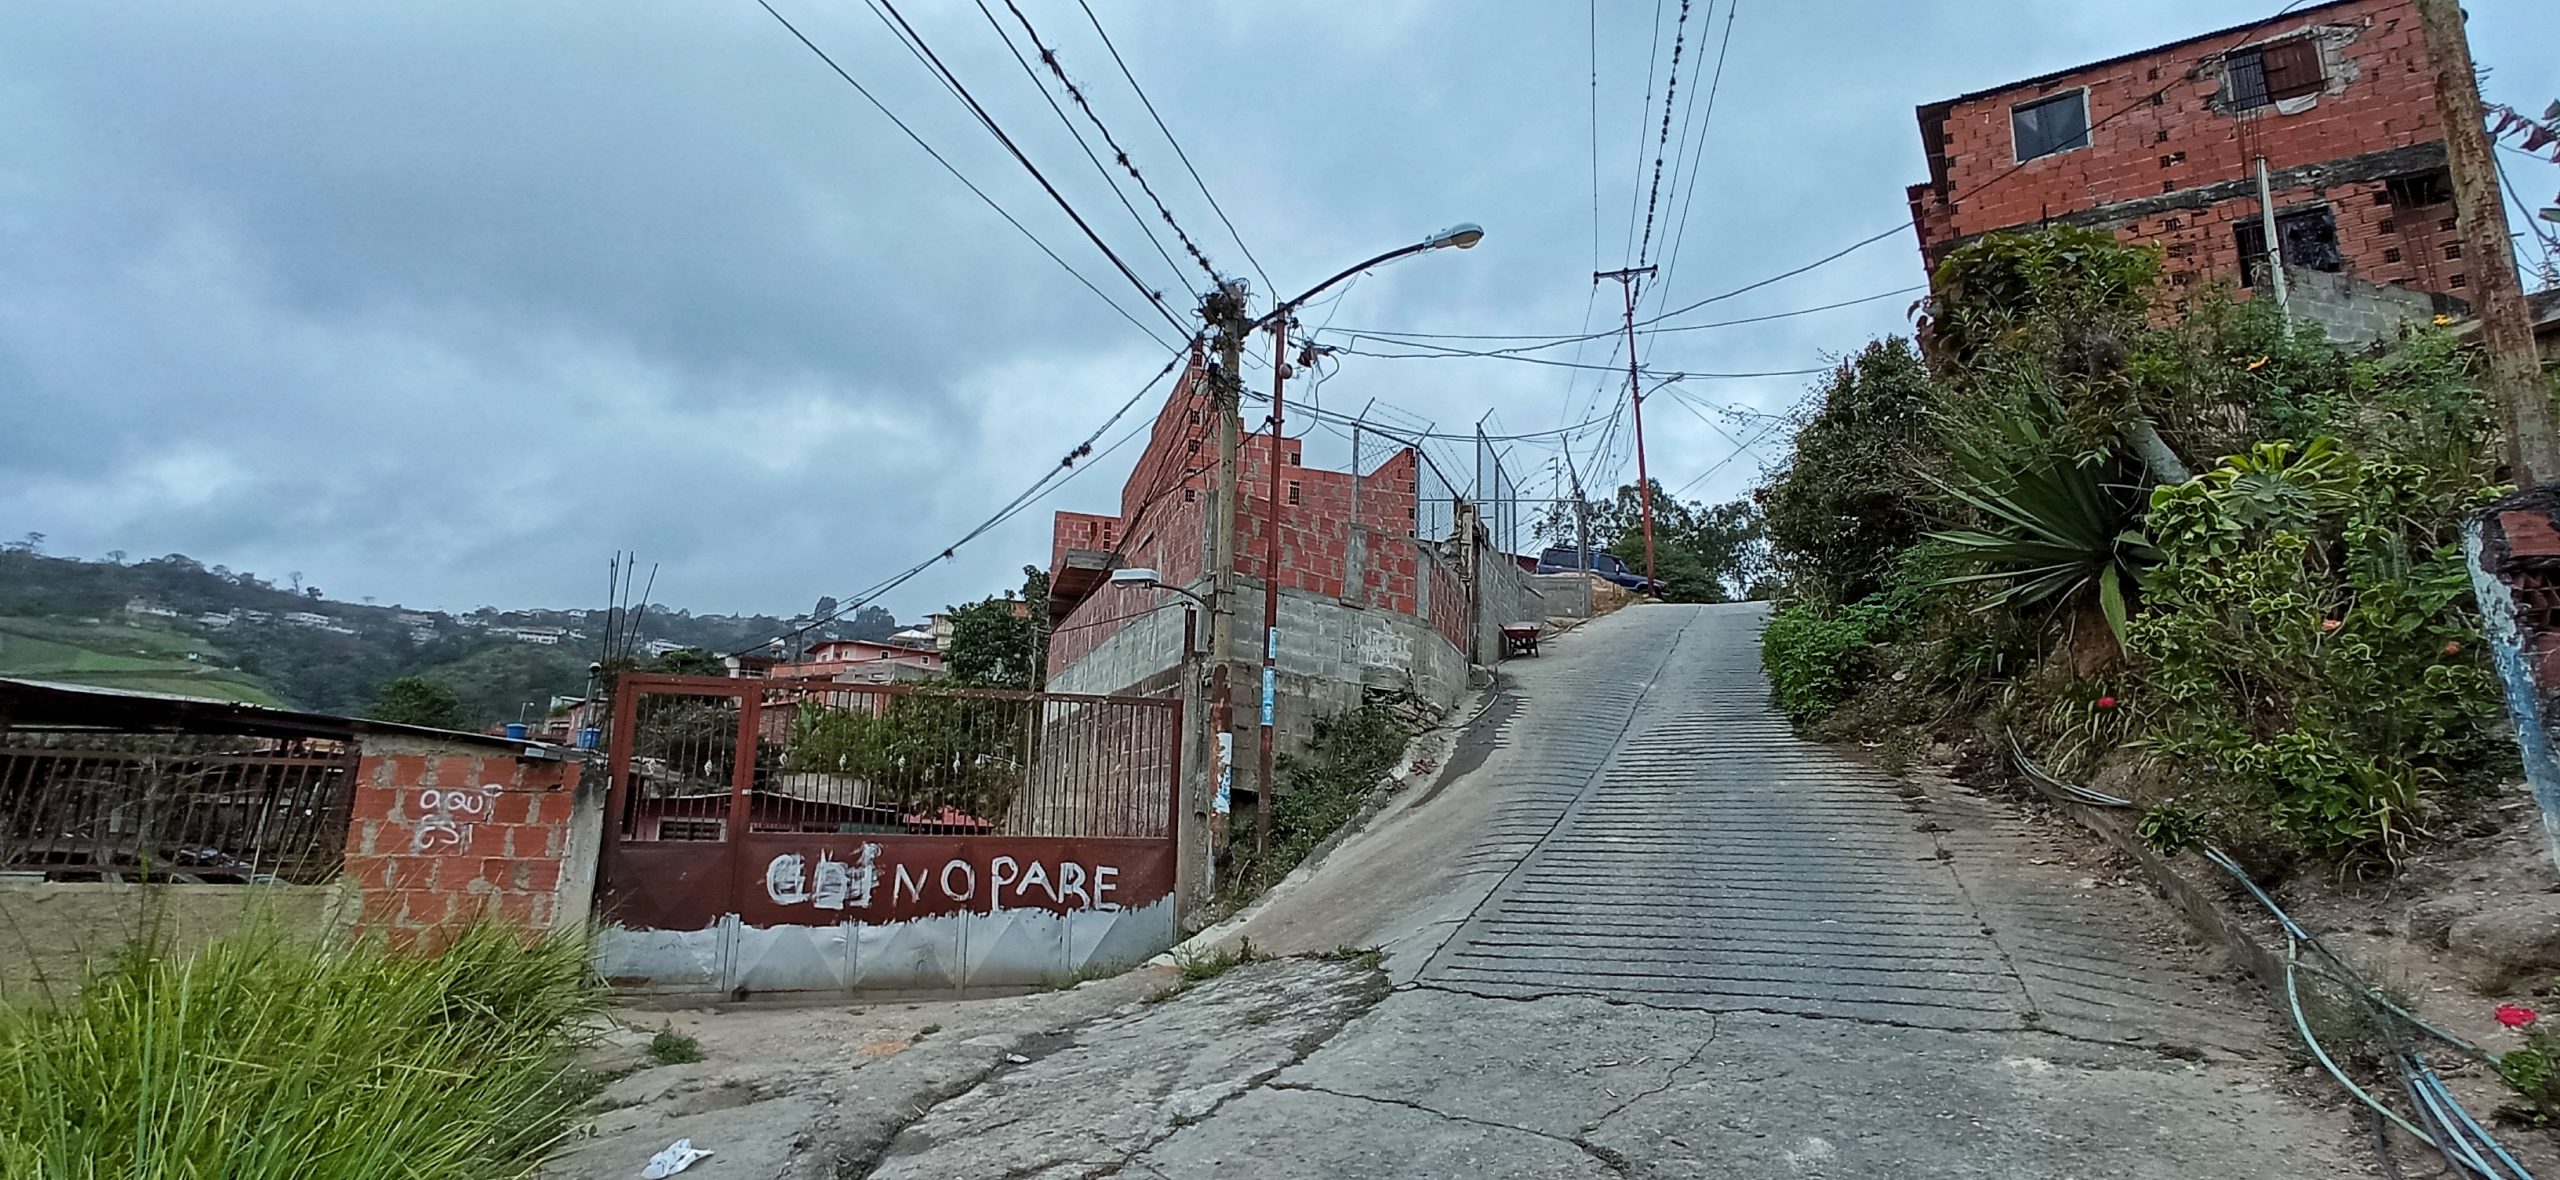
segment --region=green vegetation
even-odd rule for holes
[[[947,608],[952,630],[946,665],[949,678],[969,686],[1023,690],[1037,687],[1042,678],[1048,617],[1048,581],[1046,572],[1037,566],[1024,566],[1024,582],[1019,599],[1012,592],[965,605]]]
[[[440,956],[393,955],[377,943],[323,946],[258,935],[218,942],[190,959],[139,949],[119,968],[91,982],[76,1009],[58,1014],[0,1010],[0,1174],[32,1180],[91,1180],[95,1178],[447,1178],[523,1174],[560,1135],[583,1092],[568,1064],[573,1030],[600,1002],[585,973],[586,947],[572,939],[551,939],[526,946],[512,930],[486,925],[462,929]]]
[[[228,652],[212,643],[165,629],[104,622],[88,622],[0,616],[0,675],[125,690],[203,697],[265,705],[279,704],[279,697],[258,677],[234,668]]]
[[[1316,718],[1308,752],[1303,756],[1281,755],[1274,766],[1280,787],[1273,801],[1273,825],[1267,851],[1256,852],[1251,814],[1239,811],[1231,828],[1227,854],[1219,872],[1220,892],[1230,904],[1240,904],[1273,886],[1312,854],[1317,846],[1360,815],[1381,782],[1394,770],[1415,730],[1393,703],[1383,700]]]
[[[647,1047],[646,1052],[651,1061],[661,1066],[694,1063],[704,1059],[698,1040],[691,1036],[667,1028],[655,1034]]]
[[[1905,753],[1932,731],[2004,756],[2013,737],[2051,771],[2076,778],[2110,771],[2142,798],[2144,834],[2165,847],[2215,840],[2269,873],[2306,859],[2354,867],[2387,867],[2440,816],[2483,796],[2513,764],[2495,681],[2483,658],[2458,539],[2463,516],[2499,491],[2489,409],[2455,339],[2424,327],[2391,346],[2354,353],[2325,343],[2308,323],[2287,334],[2270,305],[2209,293],[2179,320],[2154,316],[2155,256],[2100,232],[2060,229],[1984,238],[1952,252],[1936,273],[1922,355],[1898,339],[1874,343],[1834,373],[1797,439],[1792,467],[1761,492],[1773,559],[1790,592],[1764,637],[1764,660],[1779,708],[1819,733],[1862,735]]]
[[[1765,547],[1759,510],[1748,500],[1715,505],[1677,500],[1653,480],[1654,575],[1665,584],[1664,600],[1676,602],[1723,602],[1764,595]],[[1642,520],[1642,498],[1637,485],[1624,485],[1607,501],[1590,501],[1583,507],[1592,546],[1613,553],[1640,574],[1646,565]],[[1570,501],[1551,504],[1533,524],[1533,532],[1548,544],[1569,545],[1577,542],[1577,522]]]
[[[460,699],[451,688],[432,678],[414,675],[397,678],[385,686],[365,715],[379,721],[447,729],[462,729],[467,725]]]

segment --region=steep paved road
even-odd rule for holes
[[[2367,1174],[2353,1121],[2297,1076],[2253,996],[2177,940],[2163,910],[2060,834],[1955,786],[1906,786],[1791,732],[1768,706],[1756,659],[1761,608],[1642,606],[1599,621],[1504,669],[1506,682],[1437,782],[1415,790],[1232,931],[1283,953],[1383,945],[1384,970],[1353,960],[1288,959],[1239,968],[1181,996],[1095,1021],[923,1114],[868,1168],[877,1177],[1961,1177],[2324,1178]]]

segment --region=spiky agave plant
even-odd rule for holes
[[[1984,608],[2073,605],[2093,598],[2120,644],[2124,641],[2131,598],[2143,572],[2159,558],[2140,528],[2141,489],[2117,477],[2123,465],[2111,450],[2074,453],[2052,427],[2053,407],[2035,402],[1994,419],[1990,439],[1958,437],[1950,448],[1951,478],[1928,477],[1944,494],[1979,514],[1980,527],[1931,532],[1930,537],[1954,547],[1954,558],[1972,569],[1940,580],[1940,584],[1998,584]]]

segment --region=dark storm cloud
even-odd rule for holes
[[[270,574],[298,568],[334,593],[457,605],[591,600],[604,551],[629,546],[664,564],[660,596],[702,609],[790,610],[856,588],[938,549],[1054,461],[1167,356],[975,200],[750,2],[624,4],[16,6],[0,18],[0,526],[75,553],[172,551]],[[1565,3],[1095,6],[1260,260],[1288,293],[1350,261],[1459,219],[1487,225],[1484,246],[1400,262],[1307,312],[1309,324],[1454,332],[1565,331],[1614,321],[1616,293],[1591,287],[1640,220],[1661,96],[1641,110],[1654,5],[1600,6],[1600,248],[1593,249],[1589,8]],[[1655,256],[1679,260],[1647,309],[1688,303],[1818,257],[1902,218],[1901,186],[1921,176],[1913,104],[2245,19],[2206,0],[2121,7],[1742,2],[1688,216],[1657,205]],[[1166,342],[1178,338],[861,6],[777,3],[967,173]],[[1347,358],[1323,386],[1291,395],[1443,429],[1547,430],[1616,395],[1607,375],[1508,363]],[[1180,310],[1202,276],[1157,254],[1113,198],[971,5],[909,6],[909,16],[1123,257]],[[1072,5],[1024,5],[1178,216],[1223,268],[1249,270]],[[1816,366],[1904,323],[1902,300],[1661,340],[1646,355],[1656,370],[1758,371]],[[1114,503],[1126,449],[890,601],[908,616],[1011,583],[1015,566],[1046,560],[1046,511]],[[1716,497],[1740,493],[1775,443],[1735,460],[1731,422],[1661,399],[1647,421],[1656,476]],[[1908,236],[1685,318],[1734,318],[1864,296],[1918,281]],[[2551,28],[2524,0],[2474,5],[2495,97],[2537,108],[2560,90]],[[1690,382],[1698,398],[1774,410],[1802,395],[1804,378]],[[1722,36],[1725,7],[1695,5],[1682,82]],[[1542,480],[1551,452],[1519,447],[1512,460]],[[1314,460],[1340,463],[1348,445],[1316,432]]]

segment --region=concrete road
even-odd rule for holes
[[[2246,985],[2183,943],[2165,911],[2069,835],[1951,785],[1907,786],[1791,734],[1769,707],[1756,663],[1760,607],[1641,606],[1596,622],[1505,668],[1505,686],[1462,738],[1450,765],[1222,935],[1298,956],[1380,945],[1384,957],[1294,957],[1242,967],[1162,1003],[1134,1005],[1054,1038],[921,1115],[860,1173],[884,1177],[1963,1177],[2322,1178],[2368,1174],[2356,1122],[2293,1066]]]

